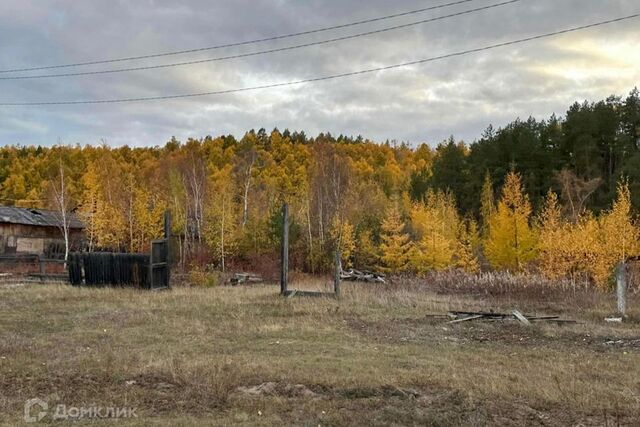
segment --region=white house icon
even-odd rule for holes
[[[38,398],[34,398],[29,400],[25,403],[24,410],[24,418],[25,422],[30,423],[37,422],[43,419],[47,414],[48,407],[48,403]],[[32,414],[36,411],[40,411],[36,414]]]

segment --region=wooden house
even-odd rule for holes
[[[64,257],[65,246],[60,212],[38,209],[21,208],[10,206],[0,206],[0,255],[25,254],[33,254],[42,255],[46,258],[54,259]],[[85,226],[76,215],[71,214],[69,231],[71,247],[76,249],[81,243]]]

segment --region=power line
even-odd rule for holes
[[[391,31],[460,16],[490,9],[522,1],[520,0],[509,0],[500,3],[489,5],[438,17],[430,18],[417,21],[351,35],[318,41],[272,49],[220,57],[189,61],[155,65],[105,70],[40,75],[28,76],[18,76],[0,77],[0,80],[21,80],[66,77],[108,74],[148,70],[191,65],[229,60],[280,52],[298,49],[352,39]]]
[[[472,2],[477,0],[460,0],[452,2],[394,14],[354,22],[298,32],[245,41],[199,48],[189,49],[144,55],[124,57],[112,59],[100,60],[54,65],[0,70],[0,73],[9,73],[61,68],[67,68],[81,66],[111,63],[178,55],[247,45],[284,39],[334,30],[401,17]]]
[[[288,86],[335,79],[365,74],[432,62],[439,60],[475,53],[546,38],[610,24],[640,17],[640,13],[617,18],[542,34],[519,39],[437,56],[408,62],[350,72],[293,81],[248,87],[215,91],[186,94],[131,98],[123,98],[99,100],[71,101],[29,102],[0,103],[0,106],[33,106],[56,105],[101,104],[136,102],[187,98],[228,94]]]

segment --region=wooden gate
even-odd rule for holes
[[[149,268],[150,268],[149,281],[150,287],[152,290],[159,289],[164,289],[169,287],[170,279],[169,256],[169,239],[163,239],[161,240],[155,240],[151,242],[151,248]]]

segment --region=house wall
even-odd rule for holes
[[[18,224],[0,223],[0,255],[5,254],[23,254],[25,253],[51,255],[56,252],[64,251],[64,239],[59,228]],[[70,231],[71,247],[77,247],[82,239],[82,230],[74,229]]]

